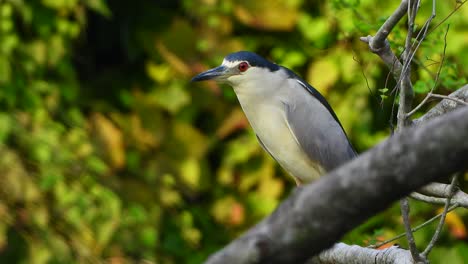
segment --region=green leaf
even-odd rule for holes
[[[191,99],[189,94],[186,92],[181,83],[177,82],[174,82],[167,87],[157,88],[151,95],[154,102],[166,110],[173,114],[177,113],[181,108],[189,103]]]
[[[429,87],[427,83],[423,81],[419,80],[415,82],[413,86],[413,90],[417,93],[421,94],[426,93],[430,91],[431,87]]]
[[[6,83],[10,81],[11,77],[11,67],[7,57],[3,56],[0,56],[0,84]]]

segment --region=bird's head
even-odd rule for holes
[[[221,65],[217,67],[201,73],[196,76],[192,79],[192,82],[208,80],[214,80],[220,82],[226,82],[234,87],[246,85],[250,83],[261,82],[271,79],[272,75],[280,69],[280,66],[271,62],[252,52],[244,51],[240,51],[227,55],[224,59]]]

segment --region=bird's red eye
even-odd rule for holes
[[[238,66],[238,68],[240,72],[244,72],[249,68],[249,64],[246,62],[241,62]]]

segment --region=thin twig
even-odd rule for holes
[[[405,236],[406,234],[407,233],[402,233],[400,234],[387,240],[381,242],[377,244],[368,246],[370,248],[378,248],[384,245],[399,239]],[[433,217],[421,224],[411,229],[411,230],[413,233],[419,230],[436,220],[443,215],[442,214],[442,213],[439,214]],[[457,208],[458,208],[458,204],[454,204],[448,209],[448,213],[449,212]]]
[[[457,181],[458,177],[458,174],[457,174],[453,176],[450,186],[450,195],[447,197],[443,212],[442,213],[439,223],[433,236],[430,242],[426,248],[421,254],[426,259],[428,255],[434,246],[440,236],[448,211],[451,200],[455,192],[455,185]]]
[[[411,73],[411,42],[413,34],[415,17],[419,6],[419,0],[414,1],[416,2],[409,2],[407,7],[408,17],[408,30],[405,45],[405,50],[402,55],[403,61],[403,69],[401,72],[397,85],[401,84],[399,89],[400,93],[399,106],[397,114],[397,131],[401,131],[407,124],[408,119],[406,115],[410,110],[413,94],[410,77]],[[425,262],[417,249],[413,234],[409,217],[410,209],[408,199],[406,197],[400,200],[401,213],[410,252],[415,263]]]
[[[417,192],[413,192],[408,196],[416,200],[432,204],[444,205],[446,202],[446,198],[436,197],[425,195]]]
[[[429,34],[431,33],[441,25],[447,20],[459,9],[465,4],[468,0],[466,0],[462,2],[461,3],[457,1],[457,5],[456,6],[448,16],[443,19],[431,29],[428,33]]]
[[[425,97],[416,107],[406,114],[407,117],[410,117],[411,116],[418,111],[421,107],[425,105],[425,103],[431,98],[432,92],[432,88],[431,90]]]
[[[401,131],[404,127],[408,125],[406,113],[410,111],[413,97],[413,92],[410,78],[411,74],[411,49],[412,45],[411,43],[413,34],[415,17],[419,6],[419,0],[409,3],[407,7],[408,17],[408,30],[405,42],[405,50],[402,55],[403,63],[403,69],[401,72],[399,80],[396,85],[400,85],[399,92],[400,96],[399,101],[399,106],[397,114],[397,131]]]
[[[450,194],[450,185],[446,184],[437,183],[433,183],[420,189],[416,192],[411,193],[410,197],[416,200],[432,204],[443,205],[446,203],[446,199]],[[450,201],[451,205],[456,204],[460,207],[468,208],[468,194],[458,189],[458,187],[454,188],[456,189]]]
[[[450,188],[451,190],[450,184],[441,183],[435,182],[433,182],[417,190],[417,192],[418,192],[425,195],[443,198],[447,198],[450,194]],[[460,190],[457,185],[456,188],[456,192],[460,191]],[[453,201],[453,197],[452,197],[452,203]]]
[[[405,230],[405,234],[408,242],[409,249],[414,261],[417,263],[421,262],[422,260],[416,245],[413,234],[409,218],[409,214],[410,210],[408,199],[406,197],[400,200],[401,213]]]
[[[431,98],[437,98],[451,100],[457,103],[468,106],[468,103],[462,100],[444,95],[438,94],[434,94],[431,88],[431,90],[419,104],[413,110],[408,113],[407,112],[407,117],[409,117],[413,115],[415,113]]]
[[[422,116],[416,119],[412,120],[414,125],[420,125],[429,120],[437,117],[459,108],[464,107],[464,105],[455,103],[454,104],[452,100],[444,99],[426,113]],[[468,84],[464,85],[447,96],[450,98],[455,98],[464,102],[468,102]]]
[[[417,41],[411,44],[412,32],[414,24],[414,20],[419,8],[419,0],[414,3],[415,8],[412,9],[412,13],[409,9],[408,12],[408,18],[409,16],[408,24],[409,22],[408,29],[408,33],[405,45],[405,49],[402,54],[404,62],[401,72],[402,73],[399,78],[395,87],[394,90],[398,90],[400,83],[404,81],[402,78],[408,76],[406,82],[411,85],[409,78],[410,74],[406,75],[405,73],[408,71],[411,64],[417,51],[425,38],[426,38],[428,29],[430,24],[436,15],[435,0],[433,0],[432,11],[431,15],[425,22],[423,26],[416,36]],[[411,30],[411,36],[409,35]],[[405,90],[404,88],[399,90]]]
[[[446,95],[436,94],[431,94],[431,97],[444,99],[451,100],[457,103],[468,106],[468,102],[466,102],[460,99],[452,97]]]
[[[427,100],[433,96],[433,92],[439,80],[440,76],[441,70],[443,66],[445,59],[447,43],[447,37],[450,26],[448,23],[447,28],[447,29],[444,36],[444,46],[443,50],[442,59],[438,68],[437,74],[436,74],[434,83],[430,91],[419,105],[414,108],[413,110],[406,114],[406,117],[410,117],[412,115],[422,107],[427,101]]]

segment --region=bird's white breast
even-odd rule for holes
[[[299,179],[299,182],[308,182],[315,179],[325,172],[316,162],[312,161],[299,145],[287,122],[287,118],[285,112],[285,104],[283,92],[279,86],[276,90],[263,91],[257,87],[250,87],[243,86],[234,88],[240,103],[252,127],[268,151],[280,164],[289,173],[295,178]],[[272,80],[268,80],[278,84],[278,81]],[[305,93],[304,96],[311,96]]]

